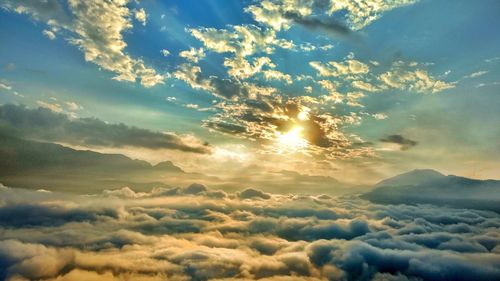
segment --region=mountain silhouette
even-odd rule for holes
[[[77,150],[57,144],[41,142],[0,135],[0,183],[9,186],[36,189],[45,189],[81,193],[85,193],[127,186],[132,186],[138,190],[149,190],[154,187],[169,187],[183,183],[191,183],[196,180],[209,179],[206,175],[195,173],[187,173],[169,161],[161,162],[153,166],[148,162],[140,160],[135,160],[120,154],[107,154],[84,150]]]
[[[434,170],[428,169],[419,169],[386,179],[376,184],[372,190],[362,195],[361,197],[376,203],[389,204],[410,204],[425,203],[443,206],[489,210],[500,212],[500,180],[483,180],[473,179],[452,175],[444,175]]]

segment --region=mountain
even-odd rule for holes
[[[362,195],[361,197],[376,203],[389,204],[408,204],[425,203],[443,206],[489,210],[500,212],[500,180],[481,180],[473,179],[451,175],[447,176],[433,170],[425,169],[427,170],[414,170],[382,181],[375,185],[372,190]]]
[[[184,173],[184,171],[180,168],[176,166],[170,161],[166,161],[158,163],[154,167],[153,165],[154,170],[162,172],[171,172],[180,173]]]
[[[169,187],[174,185],[189,184],[195,181],[209,180],[211,178],[201,174],[187,173],[169,161],[161,162],[154,166],[145,161],[131,159],[121,154],[106,154],[90,151],[75,150],[58,144],[19,139],[10,136],[0,135],[0,183],[9,186],[37,189],[42,188],[54,190],[82,193],[126,186],[132,186],[137,190],[148,190],[153,187]]]
[[[291,171],[280,171],[274,172],[248,169],[235,176],[223,179],[198,173],[187,173],[170,161],[166,161],[153,165],[143,160],[134,160],[119,154],[105,154],[92,151],[77,150],[57,144],[41,142],[17,138],[0,134],[0,182],[6,186],[78,193],[86,193],[99,192],[105,189],[114,189],[126,186],[130,187],[137,191],[148,191],[155,187],[167,187],[186,186],[196,182],[207,185],[213,188],[234,192],[250,187],[261,189],[270,192],[290,192],[316,194],[333,194],[337,195],[357,193],[367,190],[342,183],[331,177],[305,175]]]

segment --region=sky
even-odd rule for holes
[[[142,1],[117,0],[113,1],[18,1],[2,0],[0,6],[0,105],[17,104],[30,109],[45,108],[56,114],[65,114],[68,122],[81,126],[79,133],[64,131],[48,135],[35,120],[25,128],[29,138],[105,153],[118,153],[153,163],[170,160],[186,171],[227,178],[262,171],[291,171],[314,176],[330,176],[347,183],[371,184],[389,176],[416,168],[432,168],[447,174],[455,174],[478,179],[499,178],[500,152],[500,38],[498,32],[500,3],[496,1],[365,0],[353,1],[297,0],[233,1],[228,0]]]
[[[500,280],[500,1],[496,0],[140,0],[0,0],[0,280],[13,281],[163,281],[441,281]]]

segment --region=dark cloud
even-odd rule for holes
[[[296,13],[286,12],[282,15],[286,18],[293,21],[298,24],[308,29],[313,30],[317,30],[322,31],[332,36],[336,37],[340,36],[345,37],[352,35],[351,29],[342,23],[331,18],[326,19],[322,19],[311,17],[303,17]]]
[[[211,77],[209,80],[210,85],[214,88],[213,94],[222,98],[231,99],[244,96],[248,93],[246,91],[239,82],[229,79],[223,79],[215,77]]]
[[[211,196],[212,190],[202,185],[195,184],[183,188],[155,189],[150,192],[137,192],[128,188],[106,191],[101,194],[81,196],[7,188],[0,185],[0,280],[222,280],[312,280],[385,280],[414,281],[421,280],[498,280],[500,276],[500,235],[497,230],[500,225],[500,216],[496,213],[463,209],[452,209],[427,205],[413,206],[403,205],[376,205],[355,197],[337,197],[269,194],[251,188],[236,194],[219,193],[225,196]]]
[[[401,135],[390,135],[379,140],[382,142],[399,144],[401,146],[401,150],[407,150],[417,145],[419,143],[415,141],[407,138]]]
[[[246,127],[242,126],[243,125],[236,124],[221,120],[206,120],[203,122],[203,126],[212,129],[225,133],[237,135],[246,133],[247,131]]]
[[[312,15],[304,16],[294,11],[282,11],[281,13],[283,17],[303,27],[313,31],[320,31],[332,37],[352,39],[358,39],[352,29],[344,22],[338,20],[330,15],[324,13],[329,10],[332,3],[331,1],[323,0],[314,0],[312,4],[313,11]]]
[[[38,140],[54,142],[62,142],[77,145],[96,147],[118,147],[131,146],[152,149],[173,149],[187,152],[200,153],[211,153],[212,148],[209,144],[198,141],[184,138],[173,133],[161,133],[129,126],[122,124],[109,124],[101,120],[94,118],[70,118],[66,115],[57,113],[45,108],[31,109],[21,106],[7,104],[0,106],[0,133],[13,135],[19,137]]]
[[[346,272],[348,280],[371,280],[372,272],[395,273],[400,273],[405,275],[419,278],[423,280],[469,280],[473,279],[484,280],[493,280],[498,278],[499,270],[493,268],[500,263],[500,260],[494,255],[487,255],[478,259],[473,259],[474,255],[470,256],[465,254],[457,255],[453,255],[445,251],[409,251],[389,249],[381,249],[360,241],[352,241],[345,243],[320,241],[312,244],[309,249],[309,254],[317,264],[326,264],[330,263],[338,266]],[[485,267],[486,264],[490,265]]]

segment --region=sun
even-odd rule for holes
[[[289,131],[283,134],[279,133],[278,134],[278,141],[281,147],[287,149],[291,149],[296,150],[307,147],[308,143],[302,136],[302,132],[303,128],[299,126],[296,126]]]

